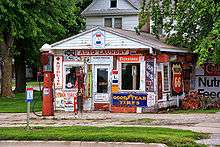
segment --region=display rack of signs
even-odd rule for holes
[[[132,106],[139,107],[147,107],[147,94],[145,93],[114,93],[112,97],[112,106],[125,107],[134,107]]]
[[[148,59],[146,62],[146,73],[145,71],[146,77],[146,91],[149,92],[154,92],[154,59]]]

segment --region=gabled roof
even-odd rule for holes
[[[113,15],[131,15],[138,14],[139,12],[139,10],[141,3],[142,0],[124,0],[126,1],[135,9],[131,10],[133,9],[106,9],[90,10],[90,9],[96,2],[98,0],[93,0],[93,1],[81,14],[84,16],[101,16],[106,15],[104,16]]]
[[[144,33],[140,33],[140,35],[139,35],[134,31],[130,31],[118,29],[113,28],[101,27],[99,26],[86,31],[74,36],[68,38],[55,43],[51,45],[52,49],[57,49],[57,46],[81,36],[91,32],[95,30],[100,30],[105,31],[124,38],[137,42],[144,45],[161,51],[170,52],[180,52],[185,53],[192,52],[188,49],[184,48],[180,48],[169,45],[168,45],[157,39],[152,35],[150,34]]]
[[[131,4],[136,8],[139,9],[141,5],[142,0],[126,0]]]

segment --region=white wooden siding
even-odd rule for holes
[[[96,26],[104,26],[103,20],[104,22],[103,18],[104,19],[103,17],[87,17],[86,20],[86,28],[87,30],[92,28]]]
[[[121,37],[111,33],[106,32],[106,36],[105,41],[106,45],[105,47],[106,49],[111,48],[146,48],[146,46],[141,44],[137,42],[135,42],[131,40]]]
[[[118,48],[124,49],[128,49],[135,48],[133,49],[140,48],[149,48],[151,47],[142,44],[138,42],[136,42],[131,39],[126,38],[112,33],[106,32],[105,33],[105,49],[115,49],[113,48],[120,49]],[[88,32],[88,33],[82,35],[75,38],[73,37],[72,39],[68,40],[68,39],[65,41],[59,44],[52,47],[52,49],[91,49],[93,48],[92,43],[92,32]],[[96,31],[95,29],[94,31]]]
[[[95,2],[94,5],[89,8],[88,11],[95,10],[106,9],[110,9],[110,0],[96,0],[96,4]],[[131,4],[126,1],[128,0],[118,0],[117,7],[117,9],[129,9],[136,10]]]
[[[138,15],[134,15],[132,16],[124,16],[122,20],[122,29],[127,30],[134,30],[134,28],[138,26],[139,22],[138,17]]]
[[[138,21],[138,15],[131,15],[133,16],[114,16],[98,17],[87,17],[86,20],[86,28],[87,30],[97,26],[103,26],[104,28],[104,18],[119,18],[121,17],[122,19],[122,29],[126,30],[130,30],[134,31],[134,28],[137,27],[139,22]]]

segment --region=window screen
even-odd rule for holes
[[[122,90],[139,90],[140,86],[140,63],[122,63]]]
[[[112,27],[112,18],[104,18],[104,26],[107,27]]]
[[[110,8],[116,8],[117,6],[117,0],[111,0],[110,3]]]
[[[115,18],[114,21],[114,28],[116,28],[121,29],[122,27],[122,18]]]

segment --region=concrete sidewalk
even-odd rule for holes
[[[0,147],[167,147],[166,145],[162,144],[153,144],[137,143],[119,142],[90,142],[72,141],[0,141]]]

